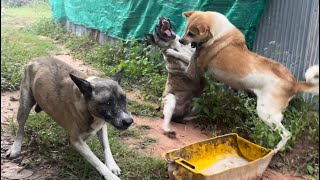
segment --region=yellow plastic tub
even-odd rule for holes
[[[234,133],[232,133],[202,141],[197,143],[191,144],[178,149],[170,150],[164,153],[163,157],[168,163],[169,179],[182,180],[242,180],[259,179],[267,168],[274,154],[274,150],[265,148],[248,141]]]

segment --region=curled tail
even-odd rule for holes
[[[309,67],[306,72],[305,75],[306,82],[297,82],[296,84],[296,88],[297,92],[306,92],[311,93],[317,95],[319,95],[319,65],[316,65]]]

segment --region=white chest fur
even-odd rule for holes
[[[93,123],[90,125],[91,129],[91,131],[87,132],[82,134],[81,136],[83,140],[86,140],[97,133],[106,123],[106,121],[100,118],[94,117]]]

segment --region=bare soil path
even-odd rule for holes
[[[172,123],[171,125],[172,129],[176,131],[177,135],[177,139],[171,139],[163,135],[161,130],[162,120],[161,118],[157,118],[151,119],[142,117],[134,116],[134,122],[133,126],[144,126],[148,127],[147,131],[142,135],[142,138],[137,139],[129,137],[123,141],[126,143],[132,148],[145,155],[152,156],[160,159],[163,152],[165,152],[170,149],[178,148],[184,145],[196,142],[208,138],[205,134],[204,134],[190,122],[186,124],[182,124]],[[19,91],[13,92],[1,92],[1,122],[2,128],[8,127],[9,121],[11,119],[15,120],[18,107]],[[23,166],[11,162],[5,158],[5,152],[10,146],[12,144],[13,138],[10,134],[1,133],[1,174],[6,173],[11,170],[16,168],[20,168]],[[75,59],[66,52],[55,56],[55,57],[69,64],[75,68],[88,74],[89,75],[102,75],[99,71],[85,64],[81,61]],[[32,176],[29,175],[28,179],[54,179],[55,166],[47,163],[42,163],[40,167],[36,167],[31,170]],[[293,172],[281,172],[269,168],[265,173],[262,179],[275,180],[284,180],[307,179],[297,175]],[[141,102],[141,99],[136,92],[128,92],[128,98]],[[148,144],[142,142],[144,138],[143,137],[148,137],[153,139],[157,142]],[[21,153],[29,157],[27,150],[25,150]],[[29,172],[25,169],[20,171],[27,175]],[[37,155],[33,155],[32,160],[37,160]],[[43,162],[43,157],[39,157]],[[22,149],[27,149],[26,146]]]

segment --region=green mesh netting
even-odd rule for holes
[[[124,40],[130,40],[131,38],[140,39],[144,39],[144,33],[152,33],[155,26],[158,20],[158,17],[163,16],[170,19],[173,25],[175,31],[178,35],[182,35],[187,19],[182,17],[182,12],[193,10],[208,11],[216,11],[225,14],[231,22],[243,32],[246,37],[247,44],[251,50],[251,48],[255,35],[257,23],[263,11],[268,0],[183,0],[50,0],[50,4],[52,8],[52,12],[54,19],[63,20],[67,19],[76,24],[99,30],[106,33],[109,36]]]

